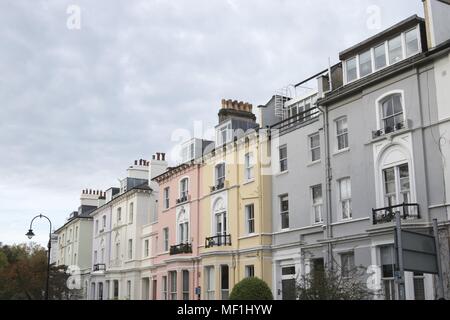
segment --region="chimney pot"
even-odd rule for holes
[[[157,160],[160,160],[161,153],[158,152],[157,155]]]
[[[165,161],[165,158],[166,154],[164,153],[162,153],[162,161]]]

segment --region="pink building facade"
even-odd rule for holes
[[[186,163],[174,168],[171,168],[153,180],[159,184],[158,217],[157,222],[153,225],[152,240],[152,291],[151,298],[155,300],[195,300],[200,298],[197,294],[199,285],[199,265],[200,261],[198,249],[199,245],[199,213],[200,167],[196,164]]]

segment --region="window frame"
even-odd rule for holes
[[[255,234],[255,210],[253,202],[252,204],[245,205],[245,214],[246,224],[245,222],[246,228],[246,234],[249,235]],[[251,210],[248,209],[252,208],[251,209]],[[250,214],[251,212],[251,216]]]
[[[165,187],[163,190],[163,196],[164,210],[168,210],[170,207],[170,187]]]
[[[321,152],[321,145],[320,132],[317,132],[308,136],[309,158],[310,163],[313,164],[320,162],[322,157]],[[313,147],[312,145],[313,139],[314,137],[318,137],[318,142],[319,140],[318,146]],[[317,150],[319,151],[319,155],[318,153],[319,158],[315,160],[313,159],[314,151],[318,151]]]
[[[129,224],[133,224],[134,222],[134,204],[132,201],[129,205],[129,213],[128,222]]]
[[[169,252],[170,247],[169,240],[169,229],[170,228],[167,227],[163,228],[163,252]]]
[[[245,178],[246,182],[249,182],[255,180],[254,169],[254,158],[253,152],[247,152],[244,157],[244,162],[245,162],[244,166],[245,172]]]
[[[340,220],[344,221],[351,220],[353,219],[352,202],[352,182],[350,177],[345,177],[337,180],[338,194],[338,211],[340,215]],[[350,197],[343,199],[342,196],[342,182],[345,182],[343,181],[348,181]],[[344,213],[343,206],[344,202],[348,204],[349,211],[349,215],[348,217],[344,217]]]
[[[289,202],[289,194],[284,194],[279,196],[279,200],[280,220],[280,228],[283,232],[283,230],[288,230],[290,229],[290,225]],[[287,210],[283,210],[283,199],[287,199]],[[283,227],[283,220],[284,222],[283,216],[286,216],[287,218],[287,227]]]
[[[128,260],[132,260],[133,258],[133,239],[128,239],[128,249],[127,256]]]
[[[323,188],[322,184],[318,184],[310,187],[311,201],[311,208],[313,225],[319,225],[324,223],[323,210],[324,201],[323,196]],[[314,189],[320,187],[321,195],[321,201],[316,203],[315,201],[314,194]],[[320,210],[320,221],[316,221],[316,211],[318,207]]]
[[[288,171],[288,148],[286,143],[278,148],[279,150],[279,155],[278,153],[279,159],[279,171],[280,173],[284,173]],[[285,149],[285,156],[283,159],[282,156],[282,149]],[[284,171],[283,169],[284,166]]]
[[[245,268],[245,278],[251,278],[255,277],[255,265],[246,265]]]
[[[353,271],[354,270],[356,266],[355,261],[355,256],[354,251],[349,251],[351,252],[346,252],[340,253],[341,267],[341,274],[344,279],[348,279],[351,278],[351,271]],[[353,258],[351,260],[347,260],[347,264],[345,266],[347,268],[344,268],[344,257],[348,259],[349,257]],[[349,264],[348,263],[349,261],[353,262]],[[348,267],[351,266],[351,268]]]
[[[181,199],[184,197],[188,197],[189,193],[189,178],[187,177],[183,177],[179,182],[179,198]]]
[[[348,150],[349,150],[349,136],[348,121],[348,117],[346,116],[342,116],[334,120],[335,124],[336,134],[336,152],[342,152]],[[343,121],[345,121],[346,127],[345,131],[339,132],[339,123]],[[342,148],[340,148],[340,139],[341,137],[345,137],[345,146]]]
[[[226,166],[225,162],[219,162],[221,163],[217,163],[214,167],[214,186],[216,186],[216,187],[223,183],[224,184],[225,184],[226,178]],[[218,168],[223,168],[223,172],[223,176],[219,176],[222,172],[219,171],[222,171]]]
[[[369,50],[371,54],[372,64],[372,72],[364,76],[360,76],[360,55],[367,52],[367,50],[358,53],[354,55],[343,61],[343,75],[344,85],[346,85],[368,76],[374,73],[396,64],[417,54],[423,52],[422,41],[422,37],[419,23],[417,25],[383,41],[381,41],[376,44],[371,46]],[[391,62],[391,59],[389,47],[389,42],[398,37],[400,37],[402,56],[400,60],[395,62]],[[418,51],[415,52],[408,55],[407,51],[406,34],[415,30],[417,35]],[[377,68],[375,58],[375,49],[380,47],[384,45],[385,59],[385,66]],[[349,80],[348,75],[348,62],[355,59],[356,63],[357,75],[355,79]]]

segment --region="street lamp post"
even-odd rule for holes
[[[50,225],[49,239],[48,246],[47,272],[46,285],[45,296],[45,300],[49,300],[49,288],[50,268],[51,241],[52,231],[52,225],[51,220],[46,216],[41,214],[36,216],[31,220],[31,221],[29,230],[26,235],[30,240],[35,234],[33,232],[32,227],[33,223],[36,218],[43,218],[47,219]]]

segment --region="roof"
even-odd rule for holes
[[[334,103],[352,95],[356,94],[368,86],[384,81],[389,78],[422,65],[435,58],[444,54],[448,54],[450,51],[450,39],[429,51],[418,54],[402,61],[396,64],[376,72],[364,78],[363,78],[327,93],[324,97],[318,100],[318,105],[326,106]]]
[[[192,162],[184,163],[179,165],[175,167],[168,168],[165,172],[160,175],[153,178],[152,180],[158,182],[158,183],[165,179],[169,178],[172,174],[175,174],[179,172],[187,169],[190,168],[195,165],[194,160]]]
[[[410,17],[381,32],[353,46],[339,53],[340,60],[345,60],[354,56],[362,51],[380,43],[388,38],[398,34],[411,28],[419,24],[424,24],[426,20],[416,15]]]
[[[112,199],[108,202],[89,213],[89,217],[91,217],[99,210],[107,206],[112,202],[118,199],[135,191],[141,190],[144,191],[153,191],[153,190],[150,186],[149,188],[148,182],[146,182],[142,184],[132,188]]]

